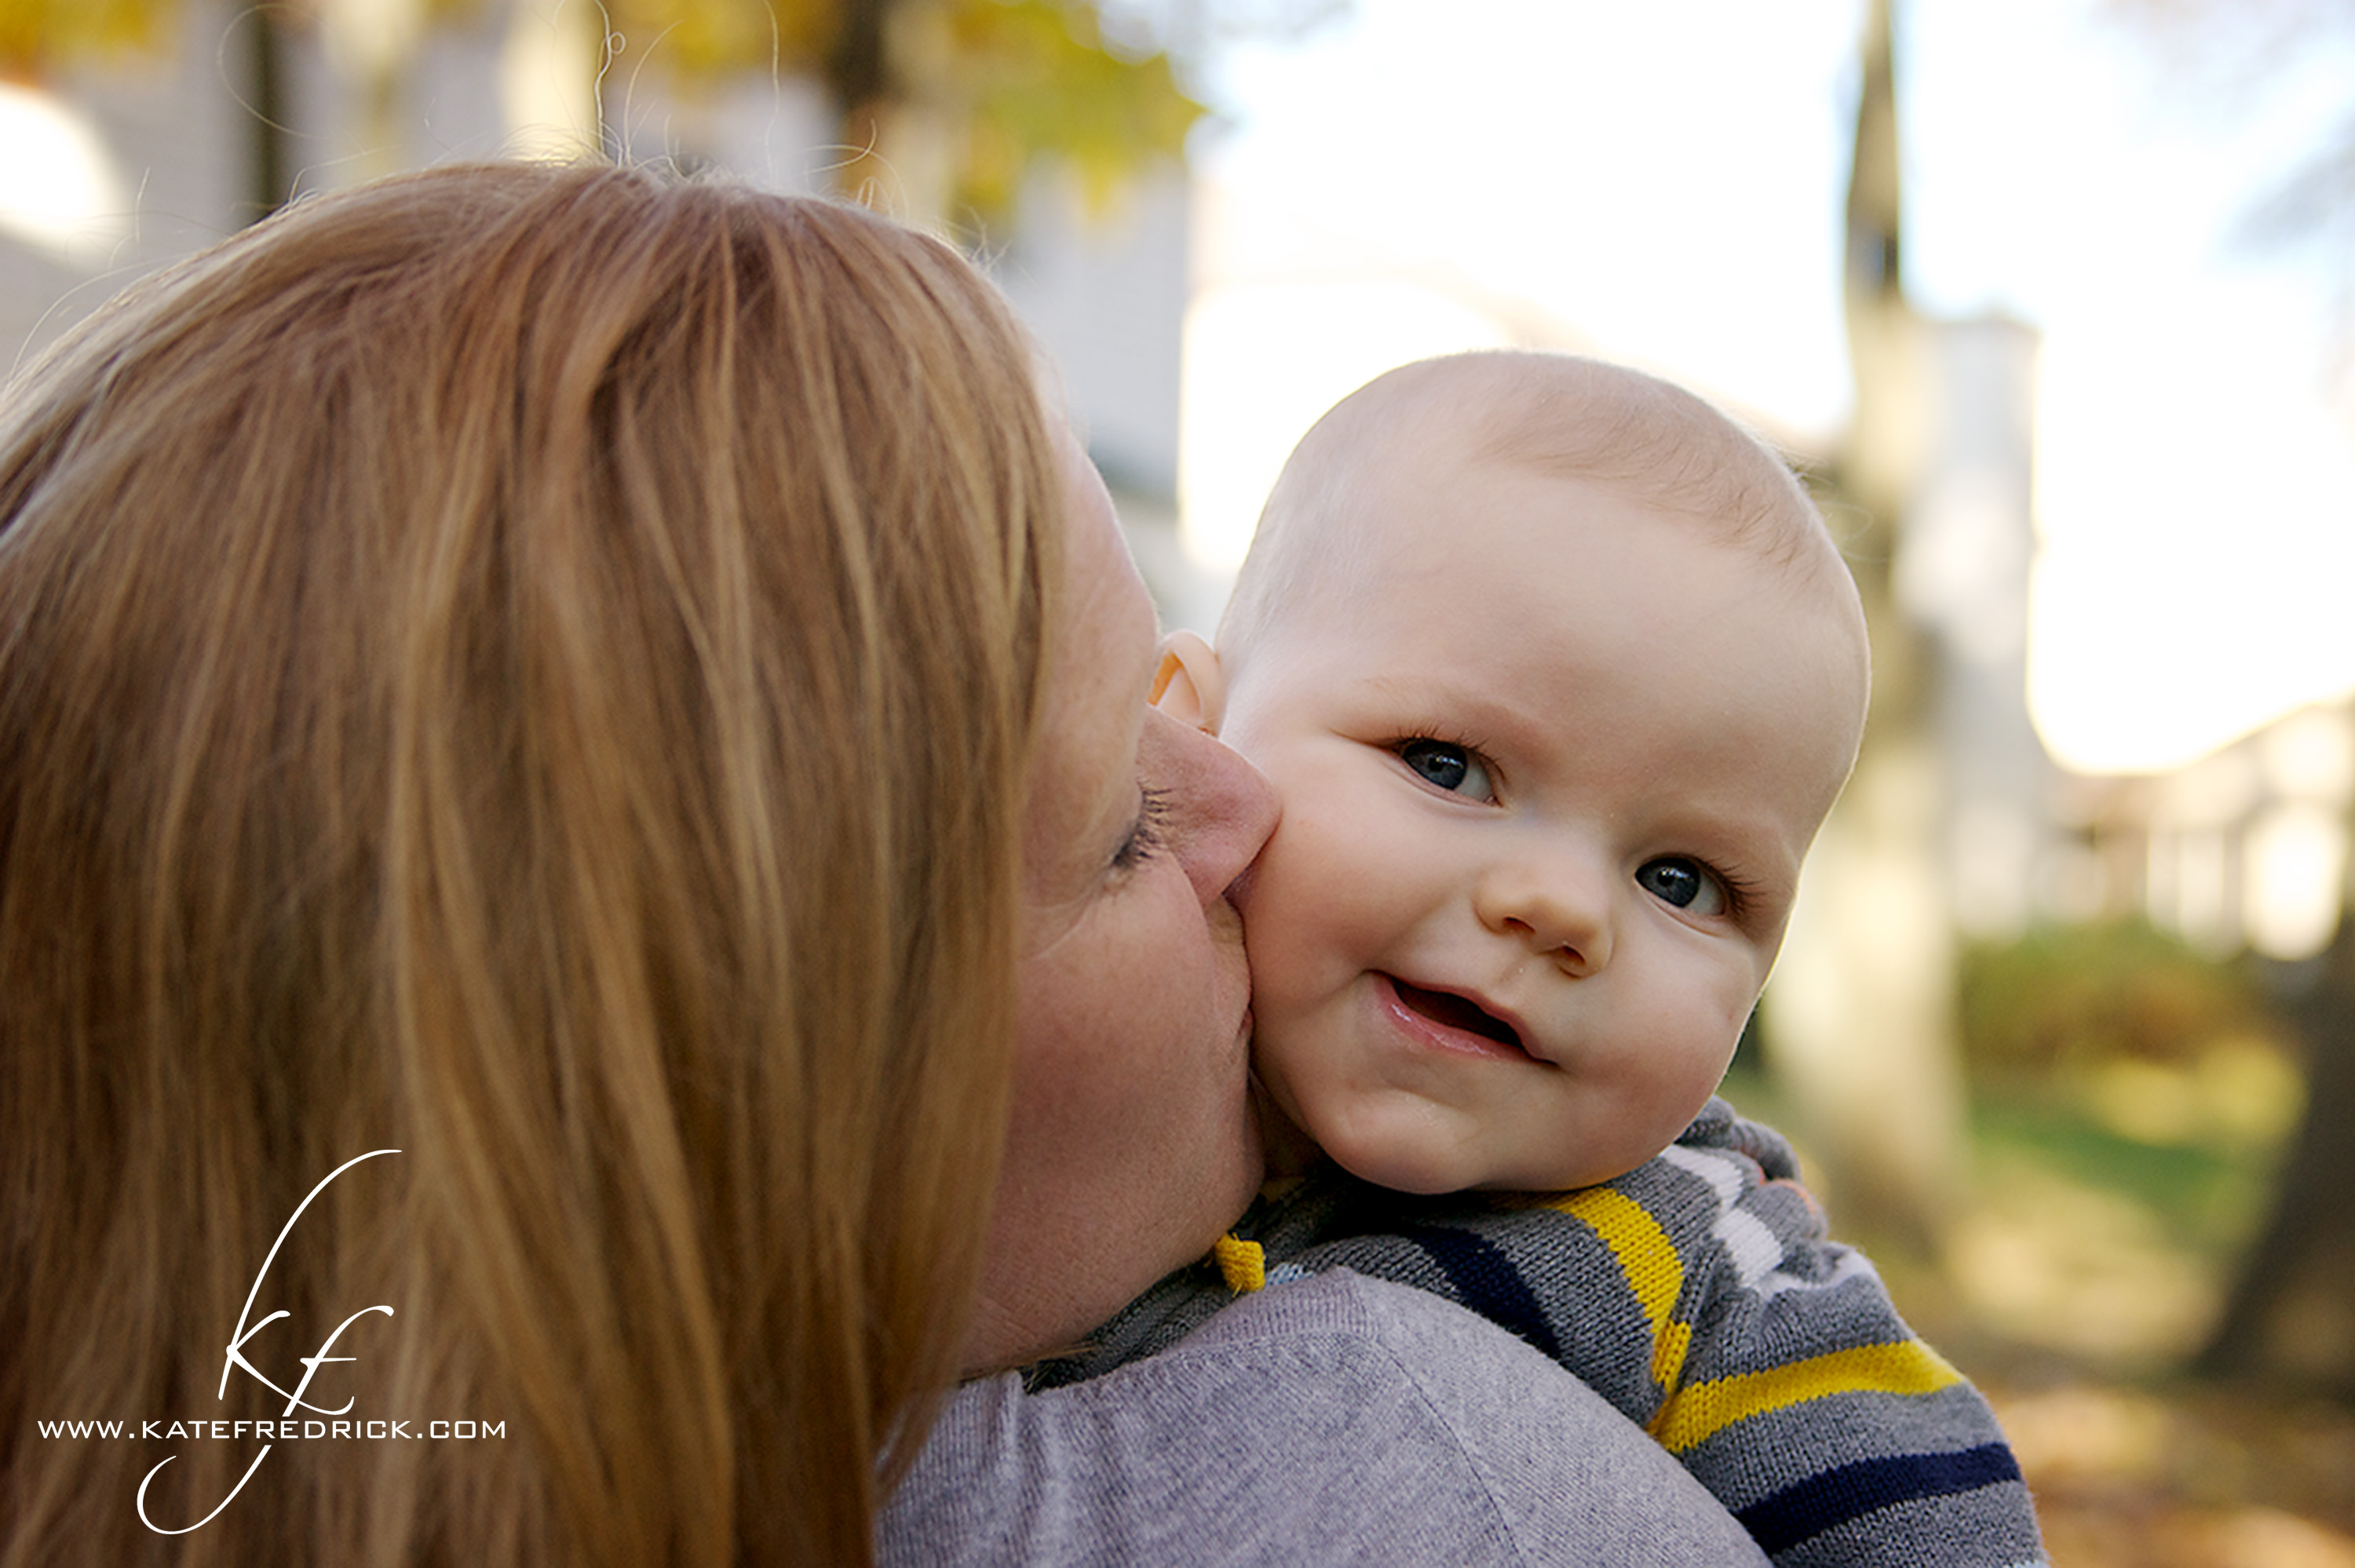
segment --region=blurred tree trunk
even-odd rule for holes
[[[290,106],[286,85],[287,41],[279,14],[272,6],[256,6],[239,19],[244,33],[248,65],[247,101],[250,105],[248,200],[252,222],[270,216],[290,197],[293,177],[289,124]]]
[[[846,153],[836,175],[839,189],[854,194],[877,177],[892,105],[901,93],[890,50],[891,18],[902,0],[841,0],[838,31],[824,56],[822,79],[837,116],[840,143]]]
[[[2307,1110],[2278,1182],[2270,1221],[2241,1266],[2237,1286],[2197,1367],[2211,1374],[2254,1376],[2355,1403],[2355,1203],[2349,1199],[2355,1191],[2355,915],[2343,909],[2336,936],[2320,961],[2319,972],[2288,1009],[2306,1057],[2308,1095]]]
[[[1940,774],[1924,647],[1893,597],[1891,569],[1900,524],[1914,491],[1923,444],[1923,330],[1903,292],[1897,109],[1889,0],[1871,0],[1863,39],[1863,69],[1847,211],[1846,309],[1857,407],[1825,503],[1862,594],[1871,634],[1873,695],[1858,768],[1811,854],[1799,907],[1767,1001],[1768,1065],[1790,1099],[1796,1130],[1821,1166],[1837,1222],[1880,1248],[1934,1257],[1963,1164],[1963,1103],[1953,1043],[1954,936],[1938,848]]]

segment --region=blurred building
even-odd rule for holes
[[[2038,336],[2032,329],[2006,318],[1923,323],[1921,446],[1913,497],[1900,535],[1891,578],[1897,603],[1921,632],[1929,668],[1924,684],[1939,761],[1940,866],[1955,927],[1968,938],[2014,935],[2036,920],[2072,914],[2083,896],[2081,856],[2055,817],[2063,782],[2034,729],[2027,705],[2029,601],[2037,540],[2032,509]]]
[[[598,7],[573,0],[494,0],[464,20],[425,26],[420,5],[352,1],[323,6],[320,25],[286,32],[269,68],[247,0],[187,0],[178,35],[160,48],[69,67],[43,84],[0,83],[0,366],[39,349],[132,279],[234,232],[261,209],[255,164],[258,118],[272,101],[293,188],[310,192],[436,162],[570,151],[601,136],[642,159],[664,158],[689,169],[721,168],[774,190],[818,191],[844,156],[825,97],[812,83],[758,73],[676,94],[650,70],[596,79]],[[1071,411],[1137,536],[1140,556],[1178,580],[1175,533],[1180,359],[1188,284],[1190,189],[1183,169],[1151,170],[1108,209],[1091,210],[1071,181],[1041,171],[1026,188],[1018,229],[985,243],[990,267],[1058,365]]]
[[[1031,179],[1025,192],[1018,228],[990,260],[991,271],[1048,349],[1083,441],[1103,476],[1165,620],[1195,623],[1172,612],[1203,592],[1199,572],[1184,559],[1177,543],[1183,340],[1190,282],[1192,185],[1180,168],[1149,174],[1103,211],[1091,208],[1074,182],[1050,172]]]
[[[2132,778],[2071,775],[2048,759],[2025,707],[2028,599],[2036,541],[2031,512],[2036,337],[2031,329],[1999,318],[1932,324],[1927,330],[1928,412],[1922,478],[1895,568],[1900,600],[1930,640],[1943,768],[1947,873],[1956,926],[1966,936],[1998,939],[2035,923],[2138,914],[2217,954],[2249,949],[2280,959],[2307,959],[2328,945],[2346,900],[2350,811],[2355,811],[2355,697],[2296,711],[2173,772]]]
[[[2311,958],[2328,946],[2348,899],[2350,814],[2355,813],[2355,696],[2299,709],[2175,771],[2153,776],[2073,779],[2067,806],[2073,826],[2097,871],[2103,913],[2138,914],[2220,955],[2247,948],[2284,961]]]

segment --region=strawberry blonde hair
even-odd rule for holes
[[[0,409],[0,1563],[866,1561],[877,1504],[954,1377],[1004,1131],[1013,1011],[1022,775],[1037,727],[1062,496],[1028,343],[991,286],[943,246],[846,206],[606,167],[456,166],[311,200],[131,291],[16,385]],[[177,1528],[229,1495],[257,1444],[44,1436],[46,1420],[277,1418],[284,1403],[221,1356],[275,1235],[329,1171],[384,1148],[320,1193],[269,1269],[247,1354],[288,1388],[331,1327],[356,1312],[306,1399],[363,1416],[501,1423],[496,1440],[281,1442],[211,1523],[166,1537],[133,1512],[143,1476],[155,1523]]]

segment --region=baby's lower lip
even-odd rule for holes
[[[1479,1022],[1508,1034],[1509,1028],[1461,997],[1420,988],[1386,974],[1377,975],[1380,998],[1393,1018],[1411,1036],[1436,1048],[1456,1054],[1512,1061],[1535,1061],[1516,1041],[1482,1032]]]

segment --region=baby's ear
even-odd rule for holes
[[[1199,634],[1180,630],[1166,635],[1160,645],[1160,662],[1152,684],[1151,700],[1156,708],[1181,722],[1215,736],[1221,721],[1224,694],[1222,674],[1215,652]]]

